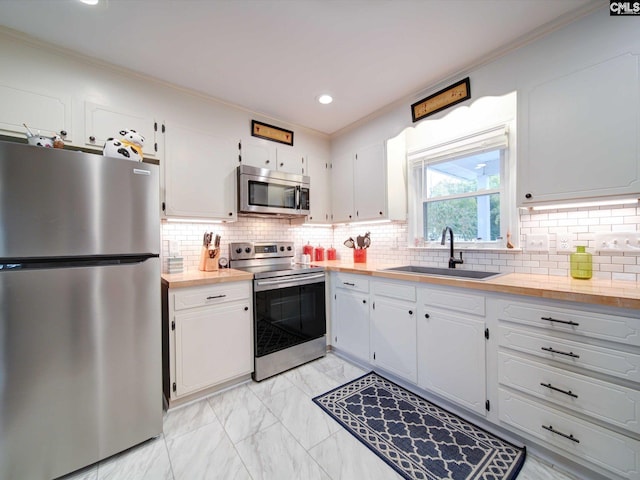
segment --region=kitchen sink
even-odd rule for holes
[[[502,274],[499,272],[493,272],[455,269],[430,267],[412,266],[401,266],[384,269],[382,271],[409,273],[427,275],[442,276],[458,278],[468,278],[482,280],[491,278]]]

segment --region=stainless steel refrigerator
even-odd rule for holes
[[[0,142],[0,479],[52,479],[98,461],[162,433],[161,332],[159,194],[158,166],[76,152]]]

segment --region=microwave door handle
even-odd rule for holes
[[[300,186],[296,186],[295,195],[295,209],[297,210],[301,210],[301,190]]]

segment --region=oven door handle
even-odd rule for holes
[[[317,283],[317,281],[324,280],[325,276],[324,272],[319,273],[308,275],[298,275],[291,277],[285,277],[272,279],[256,280],[255,283],[256,288],[271,287],[279,288],[288,286],[303,285],[311,283]]]

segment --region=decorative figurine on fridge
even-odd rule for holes
[[[139,133],[134,130],[122,130],[118,133],[123,137],[119,139],[111,138],[106,140],[103,150],[103,155],[108,157],[123,158],[135,161],[143,161],[143,149],[145,138]]]

